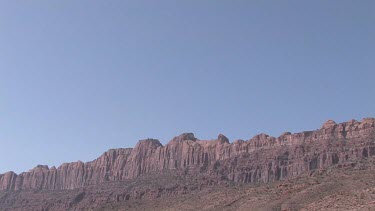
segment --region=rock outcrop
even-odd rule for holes
[[[0,175],[0,190],[30,190],[34,189],[61,190],[80,188],[90,185],[100,184],[109,181],[121,181],[136,178],[154,172],[169,170],[183,171],[187,174],[191,172],[210,175],[214,174],[231,181],[248,183],[269,182],[283,179],[335,165],[345,165],[353,159],[361,159],[375,155],[375,118],[365,118],[360,122],[353,120],[338,124],[331,120],[327,121],[319,130],[302,132],[293,134],[287,132],[276,138],[265,134],[259,134],[247,141],[237,140],[232,143],[221,133],[216,140],[199,140],[191,133],[186,133],[175,137],[164,146],[156,139],[141,140],[134,148],[114,149],[108,151],[94,161],[84,163],[82,162],[65,163],[57,168],[40,165],[29,171],[18,175],[13,172],[8,172]]]

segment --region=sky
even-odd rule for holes
[[[65,162],[93,160],[109,149],[132,147],[141,139],[157,137],[164,145],[173,137],[184,132],[193,132],[198,139],[214,139],[221,133],[226,135],[230,140],[241,139],[247,140],[259,133],[266,133],[277,137],[284,131],[297,132],[318,129],[328,118],[339,122],[375,116],[375,1],[369,0],[353,1],[342,0],[290,1],[265,0],[243,1],[142,1],[120,1],[69,0],[61,1],[39,0],[33,1],[9,0],[0,2],[0,173],[12,170],[18,173],[28,170],[39,164],[58,166]]]

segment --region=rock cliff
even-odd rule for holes
[[[56,190],[63,190],[79,188],[91,185],[99,184],[109,181],[121,181],[136,178],[154,172],[161,172],[167,170],[173,170],[182,171],[186,174],[198,172],[203,175],[215,175],[227,180],[246,183],[269,182],[276,181],[325,168],[334,165],[349,165],[351,160],[361,159],[375,155],[375,118],[365,118],[361,122],[354,120],[338,124],[331,120],[324,123],[320,129],[293,134],[286,132],[277,138],[264,134],[259,134],[248,140],[236,140],[232,143],[221,133],[216,140],[199,140],[191,133],[185,133],[175,137],[164,146],[156,139],[141,140],[134,148],[114,149],[108,151],[94,161],[84,163],[82,162],[65,163],[57,168],[40,165],[29,171],[17,175],[13,172],[8,172],[0,175],[0,190],[31,190],[35,189]]]

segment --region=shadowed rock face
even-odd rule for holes
[[[0,175],[0,190],[27,190],[31,189],[62,190],[79,188],[102,183],[108,181],[120,181],[136,178],[152,172],[161,172],[165,170],[184,170],[188,172],[199,172],[203,175],[213,173],[231,181],[247,183],[268,182],[276,181],[317,169],[328,167],[332,165],[348,163],[348,161],[368,157],[375,155],[375,118],[365,118],[360,122],[353,120],[338,124],[331,120],[328,121],[318,130],[292,134],[287,132],[277,138],[262,134],[257,135],[247,141],[237,140],[232,143],[221,133],[216,140],[199,140],[191,133],[185,133],[172,139],[169,143],[164,146],[156,139],[141,140],[133,149],[113,149],[106,152],[94,161],[85,163],[81,162],[65,163],[57,168],[40,165],[29,171],[18,175],[13,172],[8,172]]]

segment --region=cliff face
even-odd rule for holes
[[[277,138],[262,134],[258,135],[247,141],[237,140],[232,143],[223,135],[219,135],[216,140],[199,140],[191,133],[185,133],[172,139],[169,143],[164,146],[156,139],[148,139],[140,141],[133,149],[114,149],[106,152],[96,160],[86,163],[80,162],[66,163],[57,168],[40,165],[29,171],[18,175],[12,172],[0,174],[0,190],[18,190],[37,189],[60,190],[79,188],[89,185],[102,183],[108,181],[119,181],[135,178],[155,171],[172,170],[181,170],[187,172],[197,172],[208,175],[215,174],[232,181],[248,183],[276,181],[334,165],[350,165],[351,160],[361,159],[375,155],[375,118],[365,118],[360,122],[353,120],[338,124],[331,120],[328,121],[318,130],[292,134],[287,132]]]

